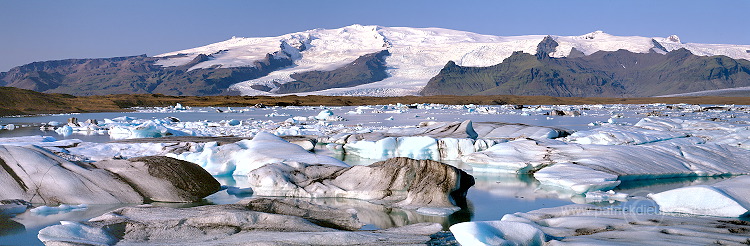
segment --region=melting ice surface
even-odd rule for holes
[[[487,122],[516,123],[560,129],[574,133],[563,140],[568,144],[634,146],[653,144],[659,142],[703,141],[707,139],[745,149],[749,146],[748,131],[735,131],[734,135],[726,134],[729,130],[720,128],[746,129],[750,121],[750,114],[746,107],[730,105],[711,107],[695,105],[669,105],[659,104],[637,105],[528,106],[518,110],[511,106],[439,105],[424,104],[353,107],[280,107],[258,108],[145,108],[126,113],[96,113],[0,118],[0,138],[38,136],[34,142],[52,142],[47,147],[54,149],[56,145],[78,145],[70,152],[94,160],[105,158],[163,154],[165,145],[160,143],[136,144],[120,143],[100,144],[115,140],[145,137],[178,136],[234,136],[250,138],[263,131],[281,135],[309,135],[327,139],[333,144],[315,146],[314,152],[336,157],[351,165],[366,165],[379,160],[344,154],[335,148],[335,136],[383,131],[409,132],[422,122],[459,122],[469,120],[476,123]],[[723,177],[694,177],[654,180],[621,180],[613,191],[576,192],[540,183],[538,179],[545,179],[543,175],[474,172],[477,184],[469,190],[467,207],[449,216],[432,216],[410,210],[392,209],[353,199],[319,198],[315,201],[336,207],[353,207],[359,210],[358,216],[369,225],[365,229],[391,227],[420,222],[438,222],[447,227],[458,222],[498,220],[507,214],[575,203],[585,203],[638,210],[648,213],[659,213],[656,204],[647,198],[648,194],[699,184],[710,185],[721,181]],[[37,230],[63,220],[78,221],[87,219],[123,205],[99,206],[90,205],[84,210],[45,215],[27,212],[6,220],[0,234],[0,244],[41,244],[36,238]],[[233,203],[252,194],[243,190],[246,177],[224,175],[216,178],[228,188],[208,197],[202,204],[183,204],[178,206]],[[660,131],[660,127],[666,127],[660,119],[687,120],[685,124],[675,124],[673,131]],[[473,167],[456,158],[442,161],[471,172]],[[549,116],[553,110],[581,112],[579,116]],[[705,126],[702,131],[678,130],[691,122]],[[39,131],[42,125],[57,125],[58,131]],[[79,118],[80,124],[64,127],[70,117]],[[87,119],[96,119],[98,124],[83,123]],[[12,140],[2,144],[24,144],[19,141]],[[657,121],[642,120],[651,117]],[[711,126],[711,121],[721,124]]]

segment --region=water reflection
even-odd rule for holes
[[[26,231],[26,227],[22,224],[11,219],[10,218],[0,217],[0,236],[5,236],[17,234],[22,233]]]
[[[54,214],[42,215],[33,213],[28,211],[11,218],[0,218],[0,245],[44,245],[37,238],[38,231],[45,227],[59,224],[60,221],[84,221],[101,215],[118,208],[137,205],[138,204],[111,204],[109,205],[88,205],[87,209]]]
[[[694,177],[669,178],[638,180],[623,181],[619,186],[615,188],[615,191],[631,194],[632,193],[642,193],[646,192],[655,193],[661,192],[678,188],[695,185],[710,185],[727,179],[732,177],[726,176],[704,177],[692,176]]]

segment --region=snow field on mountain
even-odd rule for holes
[[[263,60],[268,53],[294,60],[294,65],[272,72],[264,77],[235,84],[230,88],[238,90],[244,95],[266,95],[271,93],[252,89],[251,85],[263,85],[275,88],[274,83],[292,82],[291,74],[309,71],[330,71],[350,63],[362,55],[387,50],[392,54],[385,59],[389,77],[381,81],[345,88],[338,88],[297,94],[392,96],[415,95],[450,60],[461,66],[484,67],[499,64],[516,50],[535,55],[538,43],[547,35],[503,36],[484,35],[468,32],[437,28],[419,28],[352,25],[335,29],[317,29],[283,35],[276,37],[240,38],[234,37],[228,40],[196,48],[162,54],[156,57],[163,57],[156,65],[169,66],[185,65],[199,54],[210,55],[210,59],[195,65],[189,69],[211,68],[216,66],[231,67],[253,66],[254,62]],[[632,36],[614,36],[598,30],[581,36],[551,36],[559,45],[550,57],[567,57],[573,48],[587,55],[600,51],[614,51],[622,49],[637,53],[659,52],[666,53],[655,42],[668,51],[686,48],[694,54],[703,56],[723,55],[738,59],[750,59],[750,45],[736,45],[681,43],[679,37],[655,38]]]

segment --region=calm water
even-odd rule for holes
[[[347,199],[313,199],[314,202],[336,207],[357,209],[359,218],[368,224],[364,229],[385,228],[421,222],[435,222],[443,224],[445,228],[456,223],[467,221],[499,220],[506,214],[577,203],[586,203],[585,198],[540,186],[531,176],[475,174],[476,184],[468,192],[466,208],[448,217],[429,216],[406,210],[392,209],[362,201]],[[357,125],[366,128],[376,128],[411,125],[426,121],[456,121],[471,120],[475,122],[503,122],[556,127],[571,130],[583,130],[593,128],[589,123],[599,121],[606,121],[614,114],[623,114],[617,121],[633,124],[644,116],[631,108],[595,110],[587,110],[582,117],[549,117],[533,112],[523,116],[521,110],[507,111],[503,114],[483,114],[469,113],[470,109],[441,109],[437,110],[411,109],[404,113],[385,113],[345,114],[350,111],[355,111],[355,107],[328,107],[336,114],[349,120],[335,124]],[[8,118],[0,118],[0,125],[14,124],[29,126],[11,131],[0,129],[0,137],[46,135],[61,139],[79,139],[90,142],[110,142],[109,135],[90,135],[76,134],[65,136],[39,130],[38,126],[51,121],[66,122],[68,118],[75,117],[82,121],[89,119],[103,120],[126,116],[142,119],[159,119],[167,117],[178,117],[182,122],[207,120],[217,122],[223,120],[272,120],[278,122],[294,116],[315,116],[323,108],[314,107],[310,108],[279,108],[247,109],[241,112],[219,113],[210,108],[201,109],[197,112],[153,112],[97,113]],[[87,210],[44,216],[25,213],[10,219],[0,220],[0,245],[29,245],[42,244],[36,238],[38,231],[47,226],[56,224],[63,220],[82,221],[129,204],[117,205],[90,205]],[[686,179],[664,180],[657,182],[625,182],[618,191],[638,197],[651,193],[699,183],[714,183],[717,179]],[[234,203],[245,197],[230,195],[222,191],[206,198],[201,204],[155,204],[161,206],[187,206]],[[602,206],[634,206],[657,211],[655,204],[649,200],[637,198],[625,203],[598,202]],[[243,177],[220,177],[221,184],[243,187]],[[369,164],[376,160],[353,158],[343,158],[347,162],[354,165]],[[274,112],[278,114],[287,114],[290,116],[266,116]],[[465,168],[459,161],[450,164]],[[385,120],[392,115],[395,120]],[[226,107],[221,110],[229,111]]]

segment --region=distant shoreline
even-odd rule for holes
[[[126,111],[132,107],[148,107],[171,106],[179,103],[185,106],[198,107],[242,107],[258,105],[273,106],[348,106],[374,105],[428,103],[459,105],[471,104],[482,105],[568,105],[595,104],[647,104],[656,103],[677,104],[681,103],[692,104],[723,104],[750,105],[750,97],[717,97],[713,96],[677,97],[619,98],[527,96],[502,95],[492,96],[414,96],[392,97],[361,97],[339,96],[171,96],[159,94],[147,94],[92,96],[75,96],[60,94],[48,94],[8,87],[0,87],[0,116],[70,113],[103,112],[119,112]]]

